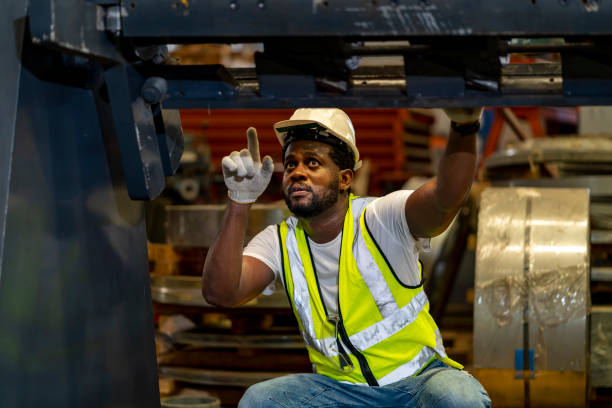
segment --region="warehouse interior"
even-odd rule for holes
[[[478,162],[471,191],[450,227],[420,257],[430,313],[440,329],[448,356],[462,364],[486,389],[495,407],[612,407],[612,130],[612,6],[597,0],[553,2],[525,1],[520,9],[508,0],[483,8],[480,1],[395,0],[294,2],[215,0],[200,4],[194,1],[33,0],[3,1],[1,53],[5,65],[0,83],[1,142],[0,147],[0,391],[3,407],[235,407],[249,385],[293,373],[312,372],[312,365],[283,285],[234,309],[212,306],[202,296],[202,272],[208,251],[220,229],[229,197],[221,166],[222,157],[246,147],[246,128],[257,128],[260,152],[275,160],[271,183],[251,208],[245,243],[268,225],[277,224],[291,214],[284,201],[282,151],[272,126],[302,107],[339,107],[351,117],[362,162],[351,188],[356,195],[379,197],[398,190],[415,190],[435,176],[450,134],[450,122],[442,108],[485,107],[477,137]]]

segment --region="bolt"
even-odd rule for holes
[[[350,70],[355,70],[358,68],[361,61],[361,57],[359,56],[351,56],[351,57],[345,60],[345,66]]]
[[[257,5],[259,9],[263,9],[262,10],[266,8],[266,5],[264,1],[263,0],[259,0]]]
[[[142,87],[141,92],[142,97],[146,102],[151,104],[155,104],[159,103],[166,94],[168,90],[167,82],[164,78],[158,77],[149,77],[145,82]]]
[[[235,1],[231,1],[229,5],[230,9],[234,11],[238,10],[239,8],[239,6],[237,2]]]

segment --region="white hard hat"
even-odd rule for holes
[[[289,130],[302,128],[320,131],[323,136],[327,136],[326,132],[342,141],[350,148],[354,155],[355,159],[353,170],[357,170],[363,164],[359,159],[359,152],[356,146],[355,137],[355,132],[351,121],[347,114],[338,108],[300,108],[295,111],[289,120],[278,122],[273,126],[278,139],[282,147],[285,148],[285,140]]]

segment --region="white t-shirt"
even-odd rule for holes
[[[403,284],[413,286],[418,285],[421,279],[418,267],[412,268],[398,267],[402,265],[417,265],[419,250],[429,250],[429,239],[423,239],[415,240],[409,230],[405,217],[405,202],[413,190],[401,190],[376,199],[368,205],[366,213],[366,221],[372,235]],[[323,300],[328,310],[333,314],[337,311],[338,272],[339,258],[342,236],[342,231],[334,239],[326,243],[319,244],[309,239],[310,246]],[[275,274],[275,281],[262,293],[270,294],[274,291],[276,282],[280,282],[280,277],[282,267],[280,245],[276,225],[270,225],[254,237],[244,249],[243,255],[254,257],[265,263]]]

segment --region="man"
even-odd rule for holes
[[[423,287],[418,252],[428,245],[428,239],[442,232],[450,223],[467,196],[474,176],[476,161],[475,147],[481,109],[455,109],[446,111],[451,120],[451,134],[436,178],[415,191],[398,191],[378,199],[352,196],[350,188],[355,171],[361,164],[351,121],[341,109],[298,109],[289,120],[276,123],[274,128],[283,149],[284,172],[282,189],[287,205],[294,215],[276,226],[270,226],[255,237],[243,251],[243,242],[250,204],[267,188],[273,169],[272,159],[266,156],[260,164],[256,132],[252,127],[247,132],[248,148],[225,157],[222,162],[224,176],[230,198],[221,230],[207,256],[203,276],[203,295],[210,303],[228,307],[237,306],[253,298],[278,279],[283,285],[300,327],[315,373],[290,375],[263,382],[249,388],[240,402],[239,407],[486,407],[491,403],[482,386],[445,354],[439,330],[428,312],[429,306]]]

